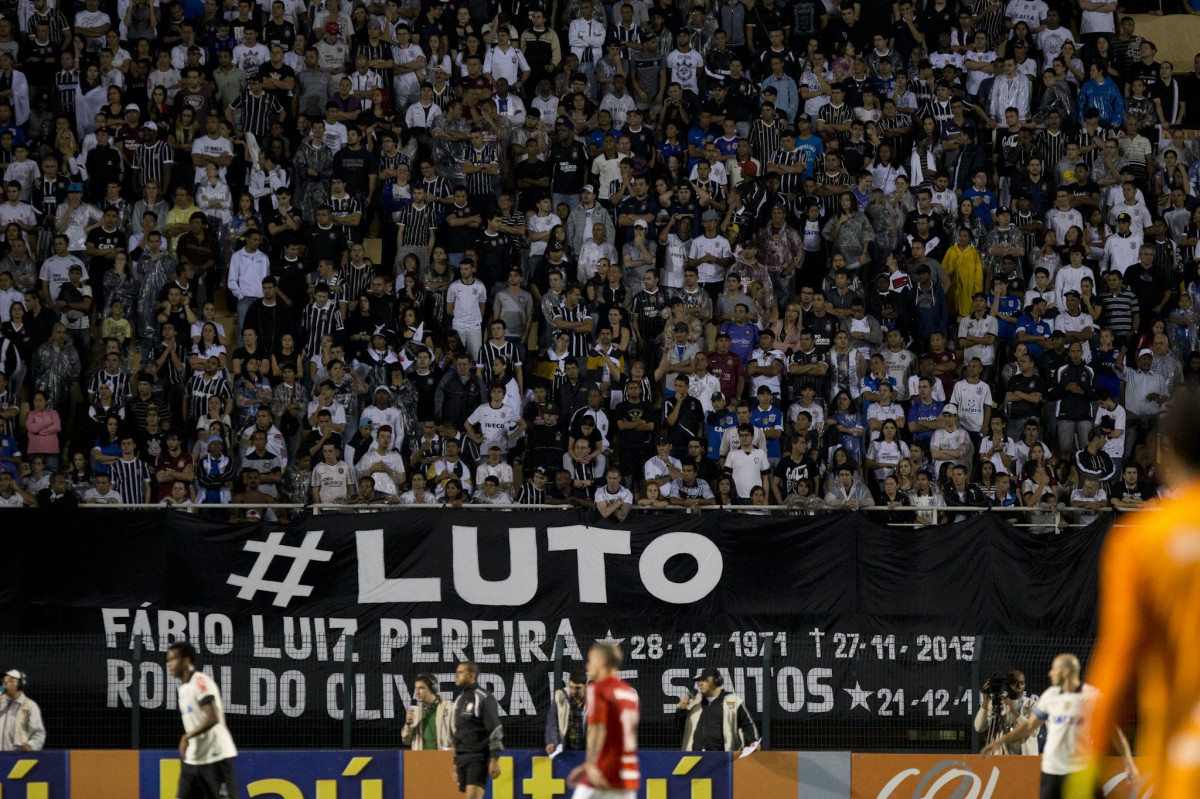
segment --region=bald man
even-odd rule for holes
[[[1074,654],[1064,653],[1054,658],[1049,674],[1051,685],[1041,696],[1031,715],[1007,733],[983,748],[981,754],[986,756],[1002,752],[1007,744],[1020,742],[1036,734],[1044,724],[1048,729],[1042,755],[1039,799],[1061,799],[1065,796],[1064,785],[1070,775],[1086,771],[1089,766],[1086,737],[1092,710],[1100,695],[1096,688],[1082,682],[1080,662]],[[1117,746],[1126,760],[1126,767],[1132,781],[1138,778],[1125,737],[1116,730]],[[1097,786],[1094,796],[1100,799],[1103,795]]]

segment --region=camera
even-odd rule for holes
[[[994,675],[987,680],[983,687],[983,691],[990,699],[994,708],[1002,700],[1009,697],[1009,692],[1007,684],[1007,678],[1003,675]]]

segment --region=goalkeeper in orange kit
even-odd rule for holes
[[[1195,799],[1200,796],[1200,391],[1189,390],[1176,393],[1161,428],[1162,455],[1160,468],[1166,473],[1169,494],[1148,508],[1122,519],[1122,526],[1113,530],[1106,542],[1101,569],[1100,630],[1088,680],[1102,693],[1093,716],[1092,731],[1106,730],[1132,714],[1132,697],[1136,693],[1138,753],[1147,759],[1156,799]],[[1098,779],[1094,763],[1086,777],[1069,786],[1068,797],[1088,795]],[[1092,758],[1105,754],[1106,736],[1095,734]]]

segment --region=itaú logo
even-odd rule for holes
[[[49,795],[49,783],[37,781],[26,782],[25,779],[37,765],[39,761],[35,759],[20,759],[15,762],[0,784],[0,797],[5,796],[4,787],[9,787],[13,791],[7,795],[13,797],[19,797],[16,791],[21,783],[25,786],[25,799],[47,799]]]
[[[954,760],[944,760],[931,767],[923,775],[920,769],[912,768],[901,771],[884,785],[875,799],[991,799],[1000,775],[1000,769],[993,766],[986,782],[965,763]],[[905,784],[913,777],[920,777],[910,792]]]
[[[316,779],[312,788],[302,787],[289,779],[279,778],[257,779],[244,786],[247,795],[252,799],[259,797],[266,799],[339,799],[338,779]],[[180,761],[176,759],[165,759],[160,762],[160,782],[162,799],[174,798],[181,768]],[[352,794],[342,794],[340,799],[383,799],[383,779],[365,779],[360,781],[360,791],[357,797]],[[352,757],[341,773],[342,777],[357,777],[372,761],[371,756]]]

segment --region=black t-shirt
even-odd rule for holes
[[[105,251],[124,246],[124,237],[118,228],[110,232],[105,230],[102,225],[93,229],[87,236],[87,242],[96,248]],[[100,270],[110,268],[113,262],[102,256],[97,256],[89,259],[89,270]]]
[[[577,194],[582,190],[587,172],[589,160],[585,150],[579,142],[573,141],[565,146],[556,144],[551,147],[549,161],[552,169],[551,180],[551,189],[554,193],[567,194]]]
[[[626,400],[619,404],[615,410],[616,421],[648,421],[653,422],[655,418],[652,403],[644,400],[636,403]],[[653,430],[646,431],[633,429],[619,431],[619,438],[623,448],[648,449],[653,435]]]
[[[781,493],[784,498],[793,493],[796,486],[801,479],[808,479],[815,491],[819,492],[819,486],[815,486],[815,476],[813,462],[805,456],[798,462],[794,461],[790,455],[785,455],[777,464],[774,470],[773,477],[779,478],[781,485]]]
[[[306,257],[309,263],[315,265],[319,264],[321,260],[330,260],[336,266],[341,264],[342,255],[347,249],[347,244],[344,234],[340,225],[332,225],[328,230],[315,225],[308,229]]]

